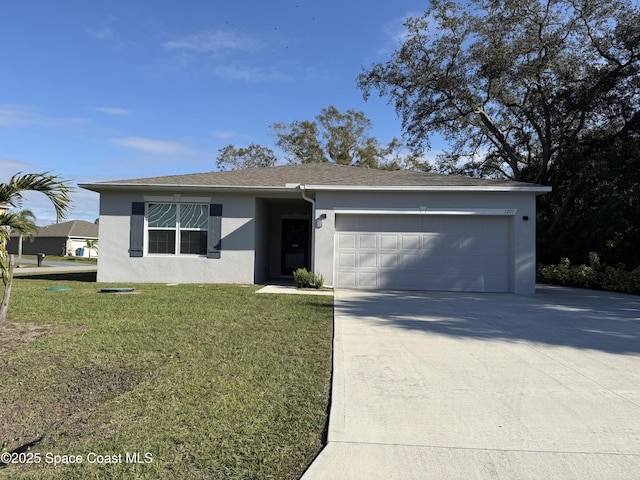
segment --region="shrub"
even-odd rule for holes
[[[632,271],[627,271],[624,264],[620,264],[614,267],[601,264],[598,254],[594,252],[589,252],[589,265],[572,266],[568,258],[562,258],[558,265],[538,265],[537,282],[584,288],[589,288],[635,294],[640,294],[640,267]]]
[[[294,281],[298,289],[299,288],[313,288],[317,289],[322,288],[324,283],[324,279],[322,275],[307,271],[307,268],[300,268],[293,272]]]

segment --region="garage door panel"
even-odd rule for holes
[[[392,234],[380,234],[380,248],[384,250],[397,250],[399,246],[399,240],[398,235]]]
[[[419,254],[401,253],[400,256],[401,260],[400,267],[405,270],[409,270],[418,269],[422,267],[422,262],[423,256]]]
[[[378,280],[378,274],[375,272],[358,272],[358,287],[369,288],[380,288]]]
[[[376,252],[365,252],[358,254],[358,261],[357,266],[360,268],[378,268],[378,256]]]
[[[401,248],[404,250],[420,250],[420,236],[416,235],[401,235]]]
[[[346,271],[342,270],[337,272],[337,283],[336,281],[338,287],[351,288],[356,288],[359,286],[358,284],[355,270],[351,271]]]
[[[460,254],[453,254],[448,257],[446,263],[440,267],[442,271],[451,274],[463,275],[468,269],[467,262],[467,256]]]
[[[421,247],[423,251],[427,252],[433,252],[437,251],[442,248],[444,238],[442,234],[438,233],[431,233],[427,234],[423,234],[421,237]]]
[[[380,260],[379,261],[381,268],[386,269],[397,270],[399,266],[399,255],[394,253],[395,254],[385,253],[380,253],[379,256]]]
[[[483,291],[500,292],[509,290],[508,271],[509,219],[505,217],[374,215],[336,215],[337,240],[336,283],[339,287],[464,291]],[[344,231],[348,227],[355,231]]]
[[[497,275],[502,273],[506,269],[508,265],[504,255],[495,254],[493,255],[487,255],[483,257],[483,265],[484,269],[487,274]]]
[[[360,234],[358,237],[358,242],[359,248],[364,249],[373,249],[377,248],[377,234]]]
[[[481,274],[487,270],[487,263],[484,256],[476,255],[469,255],[465,258],[464,269],[465,271],[471,274]]]
[[[356,268],[356,252],[338,252],[337,257],[337,265],[338,269],[351,268]]]
[[[338,233],[338,238],[337,245],[339,249],[355,249],[356,245],[357,233]]]

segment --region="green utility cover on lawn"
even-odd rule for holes
[[[66,286],[54,286],[46,288],[47,291],[62,291],[71,290],[71,288]]]

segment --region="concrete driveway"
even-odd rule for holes
[[[334,372],[328,444],[302,478],[306,480],[331,479],[640,479],[640,297],[557,287],[539,287],[537,295],[337,291],[335,309]]]

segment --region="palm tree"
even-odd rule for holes
[[[33,174],[16,174],[6,183],[0,183],[0,205],[17,208],[21,205],[24,192],[29,191],[41,192],[52,202],[58,219],[65,218],[71,202],[70,195],[71,190],[61,178],[46,172]],[[28,230],[28,226],[18,213],[12,213],[2,209],[0,213],[0,267],[4,288],[4,292],[0,309],[0,324],[6,320],[13,275],[14,260],[13,255],[9,256],[7,250],[7,245],[12,229],[25,234]]]
[[[87,239],[85,245],[86,248],[88,248],[89,254],[89,258],[91,258],[91,251],[93,250],[98,251],[98,240],[96,239],[91,240]]]
[[[36,218],[34,213],[30,210],[22,210],[18,212],[17,211],[18,221],[23,225],[19,228],[14,227],[11,229],[17,231],[19,236],[18,243],[18,258],[22,257],[23,238],[33,239],[33,238],[37,232],[37,227],[35,223]]]

